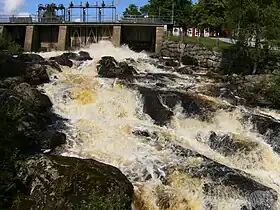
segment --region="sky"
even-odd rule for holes
[[[51,3],[62,4],[66,7],[68,7],[71,0],[0,0],[1,7],[0,8],[2,8],[1,14],[5,13],[8,14],[25,14],[27,13],[32,14],[36,14],[38,4],[49,4]],[[126,7],[130,4],[134,4],[138,6],[141,6],[147,3],[147,0],[115,0],[115,4],[117,7],[117,12],[118,14],[122,14],[122,13]],[[73,4],[79,5],[82,1],[84,5],[87,1],[87,0],[77,0],[73,0]],[[88,0],[90,4],[96,4],[96,0]],[[105,0],[105,4],[112,4],[112,0]],[[101,4],[102,0],[98,0],[99,4]]]

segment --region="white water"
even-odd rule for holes
[[[68,144],[63,155],[74,156],[85,158],[92,158],[119,168],[135,186],[134,209],[149,209],[154,210],[158,209],[183,210],[187,209],[194,210],[206,209],[206,203],[210,200],[216,210],[233,209],[239,209],[247,201],[237,191],[225,186],[220,186],[215,197],[205,195],[202,188],[204,183],[211,183],[211,180],[194,178],[187,174],[176,170],[168,176],[163,169],[176,166],[180,168],[185,166],[196,165],[200,163],[200,158],[181,159],[165,146],[172,142],[200,153],[218,162],[234,168],[240,169],[252,175],[254,179],[265,185],[274,189],[280,194],[280,159],[258,134],[250,131],[251,125],[243,125],[238,119],[242,116],[241,107],[232,112],[218,111],[211,122],[203,122],[197,119],[187,118],[182,112],[182,108],[178,105],[173,118],[169,126],[163,127],[156,126],[148,115],[143,113],[143,104],[141,96],[138,92],[124,87],[111,79],[97,78],[96,64],[102,56],[110,55],[119,61],[126,58],[141,59],[149,59],[145,53],[135,53],[126,47],[114,48],[109,42],[101,42],[86,49],[95,60],[85,63],[78,68],[64,68],[62,73],[57,74],[59,79],[43,86],[43,89],[53,102],[54,112],[69,120],[68,129],[64,131],[67,135]],[[219,134],[231,134],[237,136],[242,141],[259,143],[257,148],[247,153],[238,152],[231,156],[225,157],[209,147],[207,141],[210,131],[214,131]],[[181,79],[175,82],[168,82],[168,88],[179,88],[193,84],[197,87],[204,85],[189,77],[180,75]],[[149,72],[158,73],[163,71],[146,62],[138,62],[136,66],[139,72]],[[146,130],[157,133],[158,139],[147,139],[131,134],[135,130]],[[227,106],[228,104],[222,100],[201,95],[206,100],[211,100],[215,104]],[[45,57],[61,54],[61,52],[53,52],[40,54]],[[168,179],[167,184],[163,184],[161,178]],[[152,85],[147,82],[140,84],[145,86]],[[280,209],[280,205],[276,203],[275,209]],[[201,141],[197,141],[198,133],[201,137]]]

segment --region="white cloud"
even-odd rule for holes
[[[0,0],[3,9],[2,9],[4,13],[10,14],[15,13],[20,10],[20,9],[23,5],[25,2],[25,0]]]

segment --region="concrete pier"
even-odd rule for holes
[[[159,53],[162,46],[163,41],[164,37],[164,27],[160,26],[158,27],[156,27],[156,35],[155,48],[155,52],[158,53]]]
[[[120,47],[121,43],[121,26],[113,26],[113,35],[112,42],[115,47]]]
[[[65,51],[66,50],[67,34],[67,26],[63,25],[59,26],[58,40],[57,49],[57,50],[61,51]]]

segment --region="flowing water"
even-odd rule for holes
[[[167,72],[152,65],[155,61],[150,58],[144,53],[135,53],[126,47],[114,48],[109,42],[101,42],[86,49],[94,59],[83,63],[71,68],[64,68],[62,72],[56,75],[57,79],[42,87],[53,103],[54,112],[69,120],[65,132],[67,136],[68,142],[63,155],[91,158],[114,166],[120,169],[134,185],[134,196],[133,209],[147,209],[155,210],[159,209],[182,210],[224,209],[229,210],[242,209],[251,199],[258,199],[258,190],[254,192],[250,191],[249,200],[241,189],[222,184],[209,176],[193,176],[184,169],[199,166],[207,158],[230,168],[239,169],[248,176],[265,186],[271,188],[278,194],[280,193],[280,158],[265,141],[264,137],[253,131],[250,122],[245,123],[241,120],[245,107],[237,107],[230,111],[223,109],[216,111],[210,121],[203,121],[198,118],[189,117],[184,113],[181,105],[177,104],[173,110],[174,115],[167,126],[159,126],[155,124],[151,117],[143,112],[143,99],[139,91],[128,88],[113,79],[101,78],[97,77],[96,65],[102,56],[112,55],[118,62],[128,57],[138,61],[135,65],[140,73],[166,74]],[[255,144],[254,149],[247,152],[237,151],[229,156],[209,147],[209,136],[212,130],[218,135],[229,134],[245,144]],[[165,89],[173,89],[184,92],[184,88],[192,85],[192,90],[195,92],[211,81],[168,72],[168,74],[174,74],[176,79],[165,81]],[[197,152],[204,157],[193,155],[189,157],[178,154],[171,145],[178,145],[182,148]],[[151,87],[155,85],[153,81],[133,81],[139,86]],[[255,109],[254,112],[268,114],[276,117],[280,116],[272,110],[261,110]],[[214,102],[228,106],[228,103],[218,98],[213,98],[201,95]],[[206,193],[205,186],[216,183],[211,193]],[[274,206],[267,209],[280,209],[279,201],[275,201]],[[45,58],[60,52],[42,53]],[[145,131],[149,135],[135,135],[136,131]]]

